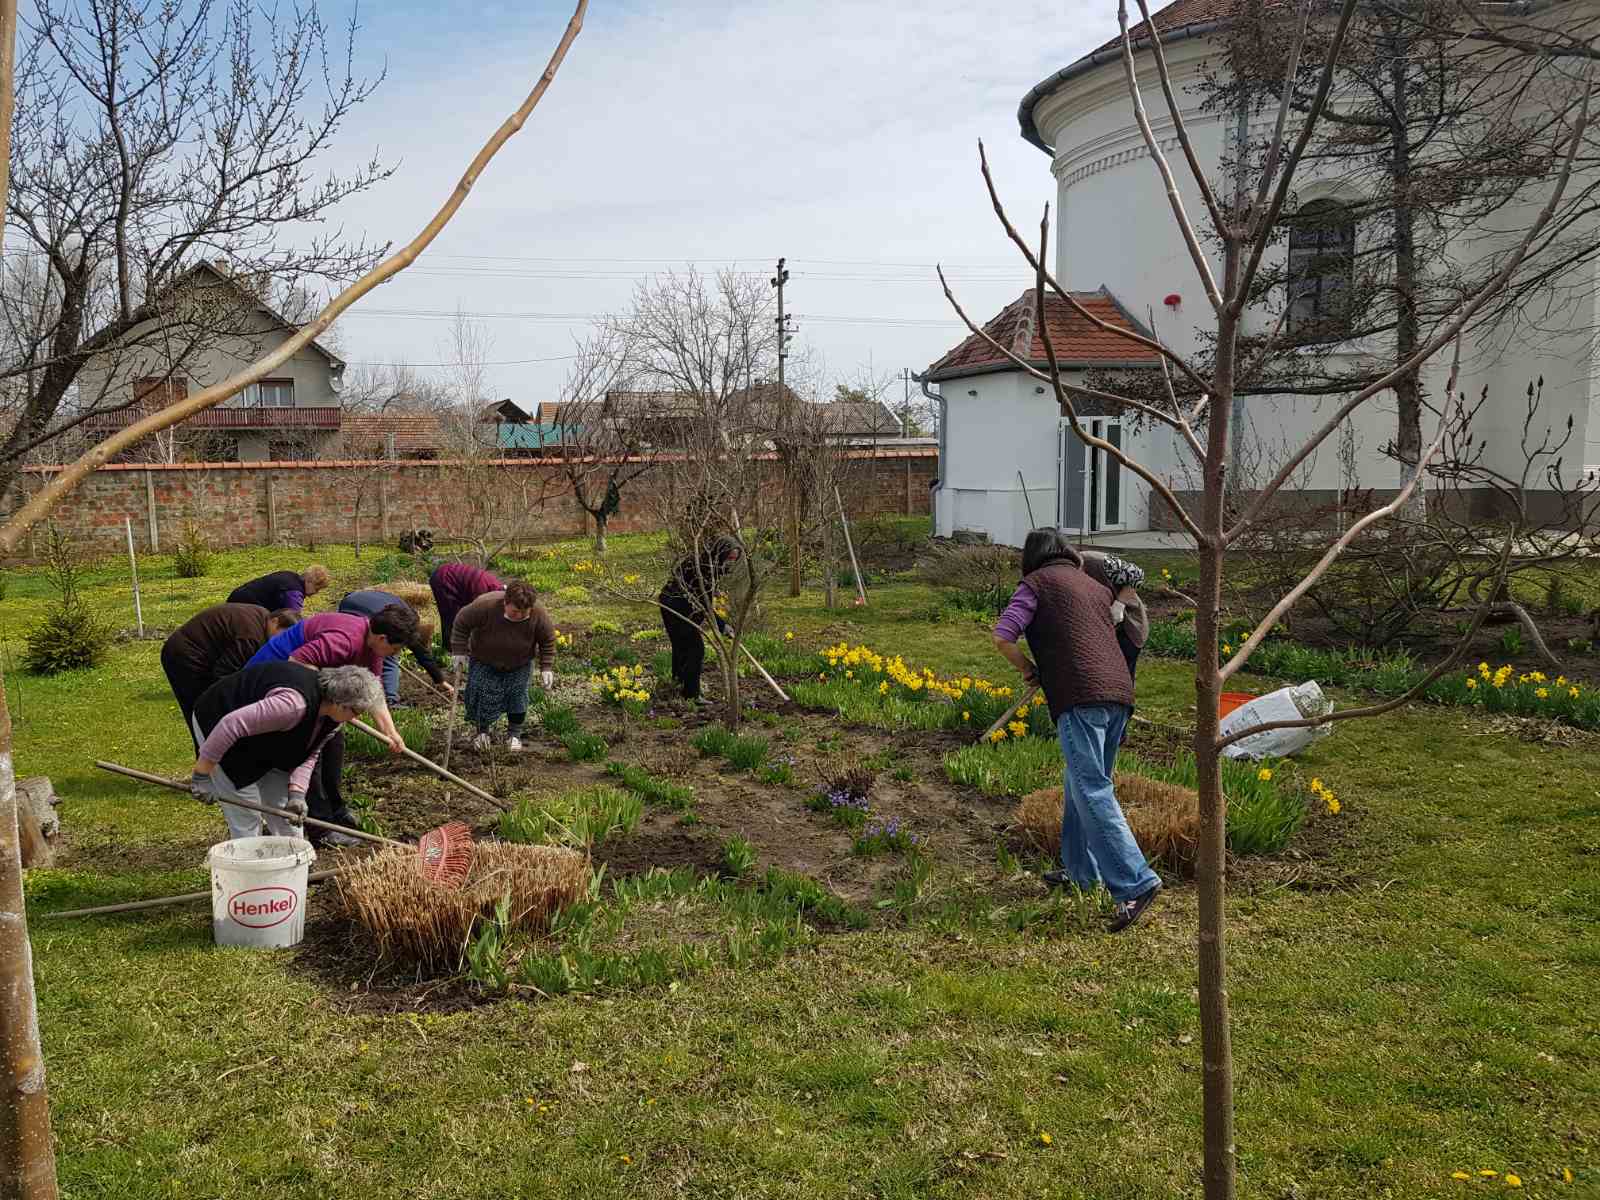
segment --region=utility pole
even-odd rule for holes
[[[777,261],[776,271],[769,283],[777,292],[777,382],[780,404],[785,415],[788,435],[792,438],[796,435],[796,424],[793,403],[786,389],[785,370],[788,343],[792,336],[785,310],[784,290],[790,274],[785,265],[785,258],[781,257]],[[791,564],[790,597],[799,597],[802,589],[802,555],[800,521],[800,505],[797,463],[792,461],[788,481],[790,516]],[[791,456],[796,452],[792,443],[787,453]]]
[[[911,372],[909,367],[903,367],[903,403],[901,413],[901,436],[908,439],[911,435],[911,405],[910,398]]]

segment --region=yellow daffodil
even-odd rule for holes
[[[1479,674],[1485,677],[1489,676],[1491,672],[1487,662],[1480,662],[1478,665],[1478,670]]]
[[[1470,1174],[1462,1171],[1454,1171],[1451,1177],[1456,1180],[1467,1181],[1471,1179]]]
[[[1562,1168],[1562,1180],[1564,1184],[1571,1184],[1574,1180],[1574,1175],[1570,1168]]]
[[[1504,1178],[1504,1183],[1507,1188],[1522,1188],[1522,1182],[1520,1177],[1513,1173],[1507,1173]]]
[[[623,582],[628,585],[636,584],[641,577],[635,573],[628,573],[623,576]]]
[[[1547,688],[1543,687],[1538,687],[1535,692],[1536,698],[1543,700],[1548,698],[1549,692]]]
[[[794,639],[794,635],[792,631],[786,631],[784,637],[784,641],[791,641]]]
[[[962,716],[962,721],[970,721],[970,711],[963,711]]]
[[[1007,732],[1003,729],[995,729],[989,736],[991,742],[997,743],[1005,739]]]
[[[1579,695],[1579,688],[1574,686],[1569,688],[1568,694],[1570,698],[1576,699]]]
[[[1561,686],[1566,685],[1567,681],[1565,675],[1559,675],[1555,682],[1557,686]]]
[[[1465,682],[1468,690],[1476,690],[1477,686],[1477,680],[1468,676]]]
[[[1327,808],[1327,812],[1331,815],[1337,815],[1341,810],[1341,803],[1330,793],[1325,798]]]
[[[1269,768],[1263,767],[1257,773],[1258,780],[1264,782],[1271,780],[1273,773]]]
[[[1052,1144],[1053,1141],[1052,1136],[1049,1132],[1041,1132],[1039,1135],[1039,1139],[1042,1144],[1047,1146]]]
[[[1221,647],[1221,651],[1224,655],[1233,653],[1231,645],[1227,643],[1223,643]]]
[[[1011,721],[1007,727],[1013,736],[1019,738],[1023,737],[1027,731],[1027,727],[1025,723],[1021,721]]]
[[[879,684],[878,690],[880,694],[887,694],[890,689],[888,682],[884,681]]]
[[[1484,1178],[1494,1178],[1498,1177],[1498,1172],[1490,1169],[1482,1169],[1477,1173]]]

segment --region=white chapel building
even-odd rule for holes
[[[1104,320],[1151,334],[1181,353],[1197,355],[1212,314],[1133,115],[1118,39],[1048,76],[1026,93],[1018,110],[1022,136],[1049,156],[1057,186],[1054,271],[1061,284]],[[1053,394],[973,335],[950,350],[921,376],[941,396],[941,467],[933,502],[935,535],[980,534],[999,544],[1018,545],[1032,525],[1059,524],[1086,538],[1176,526],[1161,500],[1152,505],[1148,486],[1065,430]],[[1600,462],[1600,369],[1593,346],[1600,321],[1600,287],[1586,265],[1595,303],[1570,306],[1569,328],[1545,329],[1522,345],[1490,328],[1463,336],[1460,391],[1491,396],[1472,428],[1487,441],[1490,464],[1520,473],[1522,425],[1529,382],[1544,379],[1539,426],[1574,427],[1564,463],[1574,472]],[[1193,85],[1220,56],[1214,36],[1229,8],[1228,0],[1178,0],[1153,16],[1200,161],[1219,164],[1234,135],[1234,114],[1203,110]],[[1328,439],[1292,486],[1308,498],[1330,500],[1351,487],[1393,491],[1401,470],[1384,451],[1396,430],[1393,397],[1379,396],[1359,410],[1339,437]],[[1150,351],[1093,327],[1053,296],[1045,312],[1058,358],[1069,378],[1155,364]],[[1258,462],[1271,460],[1326,420],[1338,401],[1333,397],[1281,396],[1241,400],[1241,439]],[[1139,428],[1131,418],[1079,404],[1080,417],[1091,430],[1128,449],[1182,495],[1198,487],[1192,460],[1166,428]],[[1356,221],[1340,222],[1337,205],[1354,198],[1348,178],[1321,177],[1302,169],[1296,187],[1297,211],[1317,211],[1317,261],[1338,261],[1327,239],[1356,244]],[[1035,366],[1047,366],[1035,322],[1030,272],[1018,256],[1019,298],[986,323],[986,331]],[[1205,214],[1173,135],[1149,48],[1136,41],[1136,62],[1147,109],[1197,224]],[[1427,367],[1423,385],[1433,397],[1444,391],[1450,357],[1442,352]],[[1369,355],[1377,347],[1367,340],[1332,346],[1333,357]],[[1315,319],[1316,287],[1290,311]]]

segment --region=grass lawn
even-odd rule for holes
[[[627,966],[640,980],[483,997],[469,984],[389,989],[328,961],[361,958],[360,934],[323,928],[316,951],[217,951],[203,905],[54,923],[47,911],[204,888],[203,848],[222,834],[215,812],[92,769],[93,757],[180,775],[191,754],[150,640],[118,643],[101,670],[42,679],[18,673],[21,638],[49,597],[42,578],[10,572],[0,623],[19,775],[49,774],[61,796],[66,839],[57,868],[29,873],[30,919],[63,1194],[71,1197],[1050,1196],[1128,1200],[1199,1195],[1200,1088],[1193,885],[1176,879],[1146,925],[1118,938],[1040,887],[1005,849],[1004,810],[942,780],[940,752],[956,736],[838,729],[818,714],[751,723],[793,767],[791,785],[695,752],[674,718],[628,722],[590,696],[578,649],[558,655],[558,697],[608,740],[607,757],[692,788],[693,801],[645,802],[643,822],[595,851],[609,869],[588,926],[551,935],[538,978],[563,961]],[[1487,1195],[1517,1175],[1524,1196],[1600,1196],[1600,780],[1592,735],[1546,745],[1465,710],[1426,708],[1340,728],[1290,769],[1328,781],[1344,812],[1316,817],[1271,863],[1240,863],[1229,904],[1241,1195],[1299,1199]],[[816,593],[766,598],[768,632],[813,650],[846,639],[952,674],[1008,680],[982,626],[957,616],[935,621],[937,596],[901,576],[872,589],[870,607],[829,614]],[[891,802],[934,841],[926,866],[851,855],[851,834],[805,809],[819,762],[868,752],[895,768]],[[314,609],[371,578],[381,556],[328,549],[217,554],[209,577],[179,581],[163,555],[140,561],[146,623],[169,629],[252,574],[318,559],[337,575]],[[572,542],[523,562],[564,630],[580,637],[595,620],[648,629],[649,611],[612,600],[570,565],[589,551]],[[543,733],[520,768],[463,758],[474,781],[528,795],[619,780]],[[386,831],[413,833],[445,815],[438,786],[363,758],[350,779]],[[1182,726],[1192,705],[1192,673],[1176,661],[1146,660],[1137,681],[1143,715]],[[746,883],[711,882],[715,861],[650,876],[738,835],[755,851]],[[87,598],[118,627],[134,624],[124,561],[95,573]],[[657,571],[655,538],[613,538],[612,573]],[[841,897],[836,921],[799,897],[807,874]],[[653,979],[642,965],[662,946],[682,964]],[[639,638],[644,663],[663,643]]]

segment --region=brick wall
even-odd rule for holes
[[[54,523],[89,544],[123,545],[125,519],[131,518],[137,547],[170,551],[182,522],[195,520],[212,546],[350,543],[359,533],[362,541],[393,541],[403,529],[424,527],[447,536],[465,528],[462,467],[448,462],[301,462],[146,465],[110,465],[93,472],[53,514]],[[929,513],[929,484],[938,472],[937,452],[933,447],[863,450],[844,500],[852,516]],[[546,460],[510,460],[495,466],[505,489],[531,497],[510,538],[543,541],[589,533],[588,518],[565,485],[558,463]],[[609,523],[612,532],[643,532],[655,526],[649,473],[624,489],[621,512]],[[28,468],[24,485],[31,495],[59,467]],[[765,494],[777,495],[777,463],[771,463],[775,486]]]

